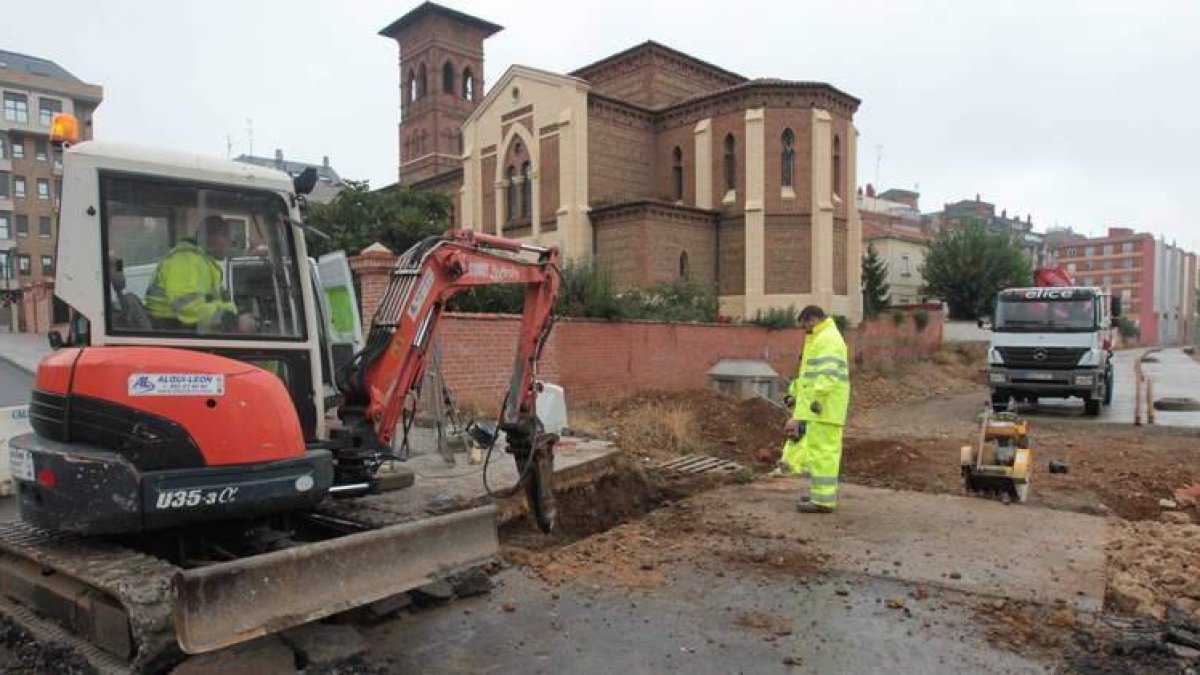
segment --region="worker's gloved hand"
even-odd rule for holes
[[[806,434],[806,422],[792,419],[788,421],[785,425],[784,433],[786,438],[793,440],[799,440]]]
[[[810,407],[810,410],[813,414],[820,415],[823,409],[819,401],[813,401]]]
[[[790,408],[795,406],[795,398],[789,395],[785,395],[783,399],[784,405]]]

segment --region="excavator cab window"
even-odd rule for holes
[[[195,336],[229,338],[304,340],[305,332],[299,267],[285,201],[280,195],[266,191],[216,187],[174,180],[101,173],[103,239],[105,252],[107,325],[111,334]]]

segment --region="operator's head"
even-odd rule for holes
[[[810,332],[820,323],[825,320],[826,316],[825,312],[821,307],[814,305],[808,305],[800,313],[797,320],[798,324],[807,332]]]
[[[232,245],[229,223],[219,215],[209,215],[203,220],[204,245],[213,256],[219,259],[224,259],[229,255]]]

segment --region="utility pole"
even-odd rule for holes
[[[253,156],[253,121],[251,118],[247,118],[248,148],[248,155]]]
[[[876,191],[882,191],[883,187],[880,181],[880,175],[883,146],[881,143],[874,146],[876,153],[875,180]]]

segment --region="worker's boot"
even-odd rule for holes
[[[798,512],[805,514],[828,514],[833,513],[834,509],[808,501],[800,501],[796,507]]]

